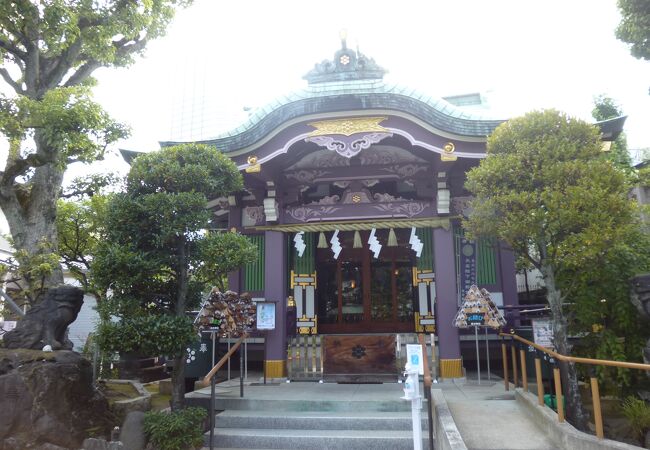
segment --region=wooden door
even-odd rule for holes
[[[321,342],[323,353],[323,380],[333,382],[365,383],[388,382],[395,382],[398,378],[399,372],[396,356],[396,335],[324,335]]]

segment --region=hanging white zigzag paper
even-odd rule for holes
[[[342,247],[338,238],[338,236],[339,230],[335,230],[330,240],[331,246],[331,248],[334,254],[334,259],[338,259],[338,257],[342,249]]]
[[[293,238],[295,248],[299,257],[303,257],[302,256],[306,248],[306,245],[303,238],[304,232],[302,231],[295,234],[294,239]]]
[[[378,258],[378,256],[381,250],[382,246],[379,242],[375,235],[376,230],[374,227],[371,231],[368,242],[369,246],[369,249],[373,252],[374,256],[374,258]]]
[[[415,252],[417,257],[419,258],[423,249],[423,244],[420,240],[418,236],[416,234],[416,228],[412,227],[409,243],[411,247]]]

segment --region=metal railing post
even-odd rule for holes
[[[209,412],[210,426],[209,449],[212,450],[214,449],[214,439],[215,417],[215,390],[216,380],[213,376],[210,381],[211,385],[210,405]]]
[[[524,392],[528,392],[528,381],[527,377],[526,358],[525,352],[522,348],[521,350],[520,348],[521,371],[522,375],[522,385]]]
[[[244,362],[244,353],[242,348],[240,345],[239,351],[240,361],[239,361],[240,383],[240,397],[243,398],[244,396],[244,370],[243,366]]]
[[[594,419],[596,432],[596,436],[602,440],[604,436],[602,414],[600,399],[598,379],[593,375],[590,379],[592,397],[594,413]]]
[[[560,371],[559,367],[555,366],[553,369],[554,377],[555,388],[558,420],[561,423],[565,421],[564,406],[564,402],[563,398]]]
[[[502,347],[502,356],[503,368],[504,378],[505,390],[508,391],[509,389],[508,371],[507,352],[505,340],[504,338],[501,345]]]

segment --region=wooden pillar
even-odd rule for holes
[[[564,405],[560,373],[560,368],[553,368],[554,375],[555,389],[557,406],[558,420],[560,422],[565,422]]]
[[[591,377],[590,380],[593,405],[594,413],[594,419],[596,431],[596,436],[601,439],[605,438],[604,437],[602,414],[600,400],[599,388],[598,381],[596,377]]]
[[[535,358],[535,363],[536,381],[537,385],[538,403],[540,406],[544,406],[544,391],[542,374],[541,363],[541,358]]]
[[[508,391],[509,389],[508,370],[507,351],[505,342],[502,342],[502,354],[503,368],[504,378],[505,390]]]
[[[514,340],[511,344],[511,355],[512,359],[513,375],[513,384],[515,388],[517,387],[518,383],[518,369],[515,345]]]
[[[526,355],[524,350],[520,349],[521,370],[522,376],[522,385],[524,392],[528,392],[528,381],[527,376],[526,359]]]

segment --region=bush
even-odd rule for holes
[[[207,415],[207,411],[201,408],[192,407],[173,412],[146,412],[144,422],[144,429],[149,441],[157,450],[183,450],[194,449],[203,445],[203,430],[202,423]]]
[[[145,355],[162,355],[173,357],[183,354],[187,345],[198,339],[198,335],[193,326],[192,320],[186,317],[179,317],[168,315],[147,315],[138,317],[128,318],[118,322],[105,322],[99,325],[97,333],[97,343],[102,351],[109,352],[129,353],[137,351]]]
[[[645,401],[632,396],[626,398],[622,407],[624,415],[629,421],[633,431],[638,439],[643,439],[647,431],[650,430],[650,407]]]

